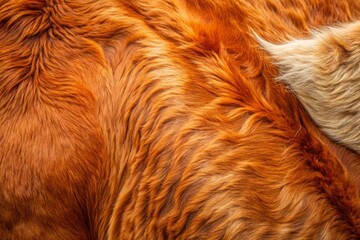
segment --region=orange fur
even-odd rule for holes
[[[355,0],[330,2],[318,0],[299,1],[261,0],[250,2],[242,0],[153,0],[123,1],[1,0],[0,5],[0,196],[0,239],[300,239],[357,239],[360,235],[359,167],[360,157],[332,142],[317,129],[297,100],[285,87],[272,79],[278,74],[252,37],[251,28],[268,40],[279,41],[288,35],[304,36],[310,28],[341,21],[353,21],[360,18],[360,3]]]

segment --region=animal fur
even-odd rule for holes
[[[262,44],[271,54],[274,60],[281,70],[279,79],[287,83],[296,94],[306,109],[314,120],[326,134],[337,141],[360,153],[360,21],[348,24],[344,24],[338,27],[327,28],[319,32],[314,32],[311,38],[300,40],[292,40],[286,43],[277,45],[271,44],[259,38],[259,40]]]
[[[360,2],[356,0],[333,1],[317,0],[298,1],[268,0],[247,1],[243,0],[141,0],[133,1],[111,0],[106,1],[88,0],[0,0],[0,239],[211,239],[358,239],[360,235],[360,157],[326,137],[310,119],[298,100],[281,84],[273,81],[278,72],[253,38],[250,28],[269,41],[279,42],[287,36],[304,37],[310,29],[337,22],[350,22],[360,18]]]

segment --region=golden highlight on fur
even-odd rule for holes
[[[0,239],[59,239],[63,240],[120,239],[360,239],[360,156],[328,138],[312,121],[298,99],[281,83],[274,80],[279,73],[253,36],[252,30],[270,42],[281,42],[288,36],[303,38],[313,29],[342,22],[354,22],[360,19],[360,2],[356,0],[333,1],[317,0],[252,0],[138,0],[134,1],[112,0],[0,0]]]
[[[296,94],[313,119],[321,128],[324,132],[337,141],[360,153],[360,21],[359,21],[340,26],[336,28],[327,28],[320,32],[314,32],[310,39],[298,40],[292,40],[286,43],[279,45],[273,45],[259,38],[259,40],[265,48],[270,52],[274,59],[281,69],[279,79],[287,83]]]

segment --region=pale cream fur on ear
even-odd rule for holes
[[[270,53],[275,64],[279,67],[280,73],[278,79],[285,82],[295,93],[313,119],[325,133],[335,140],[360,153],[360,21],[346,24],[335,27],[326,28],[319,31],[314,31],[310,39],[295,39],[279,45],[272,44],[262,39],[256,35],[257,39],[264,49]]]

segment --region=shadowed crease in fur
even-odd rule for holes
[[[139,0],[135,1],[111,0],[0,0],[0,239],[59,239],[63,240],[92,239],[360,239],[360,156],[333,141],[319,130],[295,96],[281,83],[274,80],[278,72],[252,35],[251,29],[270,42],[280,42],[287,36],[302,38],[308,36],[309,30],[338,22],[353,22],[360,19],[360,2],[356,0],[333,1],[317,0],[252,0]]]
[[[270,44],[262,39],[258,38],[263,47],[270,52],[275,62],[279,65],[281,70],[279,79],[287,83],[296,94],[310,115],[325,133],[335,140],[360,153],[360,21],[348,24],[344,24],[335,28],[327,28],[320,32],[314,32],[311,38],[300,40],[293,40],[283,44],[279,45]]]

